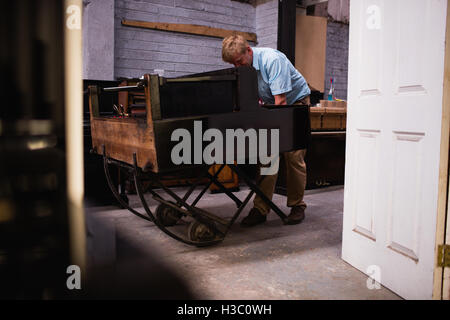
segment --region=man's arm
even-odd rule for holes
[[[286,94],[281,94],[277,95],[274,95],[275,103],[275,105],[286,105],[287,103],[286,98]]]

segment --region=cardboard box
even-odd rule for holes
[[[347,102],[345,101],[338,101],[320,100],[320,107],[331,108],[346,108],[347,106]]]
[[[336,130],[341,131],[346,129],[346,115],[347,111],[346,106],[342,107],[336,107],[337,104],[329,103],[327,104],[329,107],[320,106],[322,107],[310,107],[310,113],[311,131],[325,131]],[[330,107],[330,105],[334,105],[334,107]],[[334,101],[326,101],[329,102],[336,102]],[[344,102],[345,106],[346,104],[345,100]]]

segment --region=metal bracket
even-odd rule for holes
[[[450,267],[450,245],[439,245],[438,248],[438,266],[441,267]]]

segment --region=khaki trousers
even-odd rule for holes
[[[306,153],[306,149],[302,149],[283,153],[285,159],[286,167],[287,193],[287,207],[301,206],[306,209],[306,205],[303,200],[304,192],[306,185],[306,164],[304,160]],[[263,180],[258,185],[262,192],[271,200],[273,196],[278,174],[278,171],[276,174],[264,176]],[[259,197],[256,194],[254,201],[254,207],[258,209],[264,215],[268,214],[270,210],[270,206]]]

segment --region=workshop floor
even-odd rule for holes
[[[239,226],[240,220],[246,216],[251,207],[251,203],[246,207],[222,243],[215,246],[203,248],[192,247],[172,239],[150,222],[137,217],[125,210],[86,203],[86,212],[89,232],[88,241],[89,262],[90,266],[110,264],[114,266],[115,277],[125,274],[139,275],[139,266],[150,265],[143,273],[149,278],[153,287],[160,287],[166,289],[159,298],[183,298],[187,296],[200,299],[253,299],[257,300],[272,299],[401,299],[386,288],[371,290],[367,288],[367,276],[349,265],[341,259],[343,204],[343,185],[306,191],[305,200],[308,206],[304,223],[292,226],[285,226],[274,212],[270,213],[267,223],[248,229]],[[236,209],[235,204],[224,194],[207,194],[199,201],[199,206],[214,212],[218,215],[229,218]],[[286,197],[274,194],[274,202],[287,213]],[[145,212],[136,195],[130,195],[130,204],[140,212]],[[243,187],[236,194],[242,200],[249,191]],[[182,195],[186,188],[177,188],[175,193]],[[157,204],[148,196],[152,210]],[[190,294],[183,297],[183,289]]]

